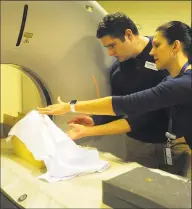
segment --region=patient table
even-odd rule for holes
[[[143,166],[136,163],[126,163],[109,153],[100,153],[100,158],[110,162],[110,167],[105,171],[101,173],[95,173],[76,177],[72,179],[62,181],[55,183],[49,183],[36,178],[44,172],[44,170],[40,170],[13,154],[10,142],[7,144],[3,138],[1,141],[1,191],[5,197],[8,197],[13,204],[25,208],[110,208],[102,201],[104,198],[104,202],[111,202],[110,198],[106,199],[106,194],[102,190],[102,183],[105,184],[105,191],[109,191],[111,182],[111,188],[115,185],[116,179],[119,175],[124,174],[130,171],[130,179],[133,178],[131,172]],[[156,170],[156,172],[162,173],[166,176],[170,176],[175,179],[179,179],[186,182],[186,179],[173,175],[167,173],[162,171]],[[114,177],[115,181],[112,181]]]

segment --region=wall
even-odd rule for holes
[[[118,11],[126,13],[135,23],[140,25],[143,28],[139,30],[142,35],[153,35],[156,28],[160,25],[168,21],[175,20],[177,20],[182,21],[191,26],[191,2],[189,1],[98,1],[99,4],[109,13],[116,12]]]

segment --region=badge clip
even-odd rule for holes
[[[166,132],[165,136],[168,138],[167,143],[164,150],[165,159],[165,163],[169,165],[173,165],[172,155],[171,150],[171,140],[177,139],[176,138],[176,136],[168,132]]]

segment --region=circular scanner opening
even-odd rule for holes
[[[37,107],[51,105],[52,103],[51,97],[45,84],[41,81],[39,77],[30,70],[24,67],[18,65],[10,64],[1,64],[1,119],[0,123],[1,127],[1,138],[4,138],[8,136],[8,133],[11,128],[30,111],[36,109]],[[52,119],[54,118],[51,116],[49,117]]]

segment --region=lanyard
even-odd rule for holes
[[[165,135],[167,138],[168,139],[164,149],[164,155],[166,164],[171,165],[173,165],[174,162],[173,161],[171,147],[172,147],[171,142],[171,140],[175,140],[177,138],[176,135],[172,134],[173,123],[172,116],[171,118],[172,114],[171,108],[170,110],[169,117],[168,132],[165,133]],[[180,74],[183,74],[188,66],[189,66],[189,64],[187,61],[183,66],[180,72]]]
[[[169,142],[172,138],[172,140],[176,139],[176,135],[172,134],[172,129],[173,123],[171,115],[171,109],[170,112],[169,121],[168,128],[168,132],[165,133],[167,134],[165,134],[168,139]],[[188,66],[191,65],[187,62],[186,62],[181,69],[180,74],[183,74]]]
[[[184,73],[186,69],[190,64],[187,62],[186,62],[181,69],[180,74]]]

